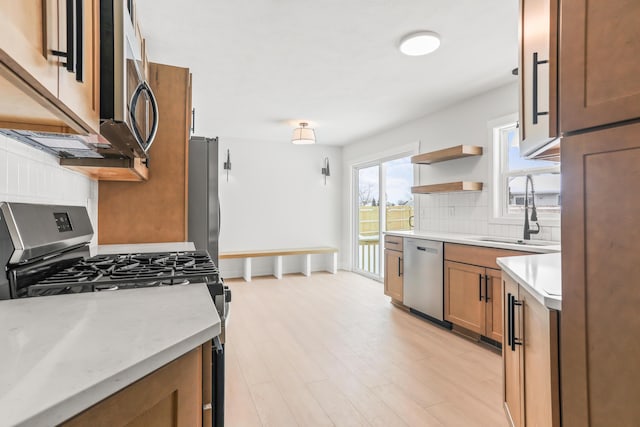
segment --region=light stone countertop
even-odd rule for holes
[[[497,258],[497,264],[517,282],[524,287],[541,303],[550,309],[561,310],[562,293],[561,260],[561,253],[549,254]]]
[[[557,245],[539,246],[477,240],[479,236],[454,233],[439,233],[412,231],[385,232],[393,236],[421,238],[431,240],[485,247],[531,252],[536,254],[513,257],[497,258],[498,265],[518,282],[530,291],[542,304],[551,309],[561,310],[561,247],[559,241]]]
[[[482,236],[453,233],[424,232],[423,231],[391,231],[385,232],[385,234],[403,237],[412,237],[445,242],[462,244],[485,247],[523,251],[534,253],[553,253],[561,251],[560,241],[556,244],[547,246],[527,245],[511,243],[489,241],[477,240]],[[500,237],[495,238],[500,239]]]
[[[0,426],[52,426],[70,418],[105,398],[218,335],[221,329],[220,320],[205,284],[188,285],[41,297],[0,301]],[[131,252],[141,250],[133,245],[121,252]],[[180,250],[175,245],[158,250]]]

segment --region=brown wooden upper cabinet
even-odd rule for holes
[[[99,41],[99,27],[100,13],[98,0],[77,0],[70,3],[75,3],[75,16],[74,21],[77,27],[79,19],[84,23],[76,28],[78,32],[74,41],[77,47],[75,54],[76,69],[74,73],[68,71],[64,69],[60,69],[58,98],[97,132],[100,118],[99,91],[100,78],[99,67],[100,48]],[[66,37],[68,23],[66,20],[73,16],[67,9],[71,4],[67,1],[59,0],[59,15],[60,23],[58,27],[60,46],[68,46],[69,42]],[[82,48],[82,55],[77,51]]]
[[[4,94],[0,104],[0,125],[4,128],[84,133],[98,133],[99,126],[99,0],[26,0],[22,1],[0,0],[0,90]],[[76,37],[67,37],[73,33]]]
[[[189,132],[191,121],[192,83],[189,69],[160,64],[150,63],[149,68],[151,78],[149,83],[158,100],[158,109],[172,119],[160,122],[155,141],[149,151],[152,160],[148,176],[148,181],[136,183],[130,182],[109,182],[101,180],[98,190],[98,244],[119,244],[186,241],[188,236],[188,188]]]
[[[560,87],[561,131],[565,133],[640,118],[640,32],[638,24],[640,20],[640,2],[628,0],[562,0]]]
[[[559,137],[557,97],[558,77],[557,69],[558,59],[558,0],[520,0],[520,21],[519,26],[520,50],[518,71],[520,87],[520,150],[522,156],[533,158],[550,158],[548,151],[553,146],[553,142]],[[553,157],[559,154],[557,149]]]

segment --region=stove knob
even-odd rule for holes
[[[231,302],[232,299],[231,294],[231,290],[227,287],[225,286],[224,294],[225,298],[225,302],[227,303]]]

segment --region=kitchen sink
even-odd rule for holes
[[[506,238],[486,236],[482,236],[474,239],[475,240],[489,242],[502,243],[522,245],[533,246],[555,246],[560,245],[560,242],[549,241],[539,240],[526,240],[520,239]]]

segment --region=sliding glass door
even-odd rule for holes
[[[414,207],[411,189],[413,182],[413,166],[410,161],[410,155],[400,158],[384,159],[371,163],[360,165],[354,168],[355,207],[354,216],[354,255],[355,259],[354,266],[355,271],[374,278],[380,279],[384,276],[383,265],[383,241],[382,232],[389,231],[412,230],[414,225]]]
[[[380,222],[380,165],[375,165],[357,169],[357,188],[358,190],[356,195],[358,206],[356,213],[358,227],[357,234],[357,269],[372,275],[381,275],[380,260],[380,235],[381,231]]]

